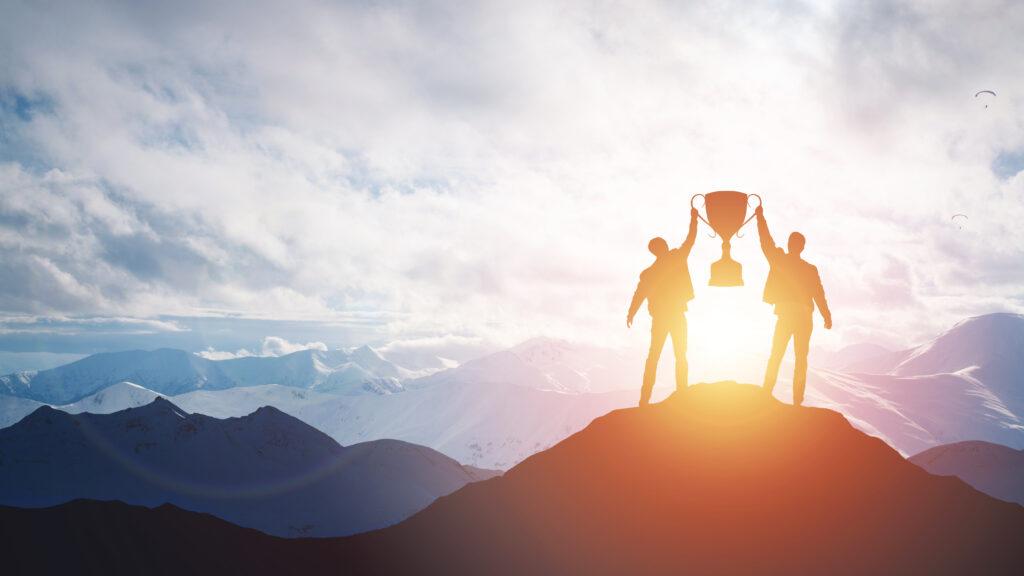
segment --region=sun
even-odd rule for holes
[[[700,298],[690,302],[687,315],[688,325],[688,358],[690,373],[690,382],[710,382],[724,380],[734,380],[738,382],[759,383],[769,354],[774,320],[770,307],[762,302],[759,287],[753,286],[704,289]]]

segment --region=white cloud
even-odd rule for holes
[[[0,315],[0,334],[76,334],[85,333],[100,334],[139,335],[187,332],[188,328],[173,320],[120,317],[78,317],[56,316]]]
[[[264,338],[261,348],[261,356],[281,356],[308,349],[327,351],[327,346],[322,342],[310,342],[303,344],[290,342],[282,338],[273,336],[269,336]]]
[[[248,357],[277,357],[308,349],[327,351],[328,347],[322,342],[308,342],[304,344],[291,342],[283,338],[275,336],[267,336],[263,340],[258,353],[253,352],[245,348],[241,348],[233,352],[215,349],[211,346],[194,354],[210,360],[224,360]]]
[[[257,354],[255,354],[246,349],[239,349],[235,352],[216,350],[212,347],[207,347],[206,349],[195,353],[196,355],[209,360],[219,361],[224,360],[257,356]]]
[[[6,9],[0,35],[0,310],[10,313],[148,317],[215,313],[245,317],[318,319],[375,326],[382,341],[449,332],[508,343],[541,333],[587,341],[638,343],[645,335],[621,331],[625,308],[651,236],[680,237],[692,193],[729,188],[759,192],[777,237],[797,227],[808,236],[807,257],[820,266],[836,314],[837,338],[875,334],[914,339],[969,314],[1024,307],[1023,176],[1004,178],[990,169],[999,155],[1024,150],[1023,7],[1013,4],[895,2],[751,5],[744,3],[481,2],[454,8],[445,3],[332,3],[309,1],[282,13],[271,3],[105,5],[23,5]],[[749,283],[735,298],[758,306],[763,267],[751,232],[733,244]],[[699,299],[719,242],[702,236],[691,259]],[[1000,94],[987,110],[972,98],[983,87]],[[971,227],[961,232],[947,220],[955,212],[969,213]]]

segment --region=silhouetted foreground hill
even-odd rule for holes
[[[331,554],[326,540],[297,540],[272,537],[253,529],[239,527],[211,515],[185,511],[168,504],[153,509],[116,502],[79,500],[46,509],[29,509],[0,507],[0,563],[4,574],[19,575],[64,574],[142,575],[229,574],[290,574],[325,573]]]
[[[211,518],[167,507],[150,510],[109,503],[74,503],[49,510],[0,510],[0,549],[8,566],[46,568],[53,573],[77,556],[82,569],[67,572],[139,573],[180,570],[184,573],[516,574],[1019,574],[1024,566],[1024,508],[988,497],[955,478],[933,476],[907,461],[882,442],[857,431],[841,415],[824,409],[796,408],[765,398],[756,387],[724,383],[695,386],[681,396],[650,408],[615,411],[547,451],[531,457],[501,477],[468,485],[397,526],[362,535],[330,540],[276,539]]]
[[[691,387],[685,394],[648,409],[619,410],[594,421],[587,429],[521,463],[502,477],[467,486],[396,526],[346,540],[357,573],[414,573],[426,566],[440,573],[541,574],[1020,574],[1024,568],[1024,508],[988,497],[957,479],[931,476],[876,439],[855,430],[840,414],[823,409],[797,408],[764,398],[754,386],[723,383]]]

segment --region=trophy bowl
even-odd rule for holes
[[[696,194],[691,197],[691,208],[697,208],[695,202],[698,197],[703,198],[706,218],[698,213],[698,217],[708,225],[722,240],[722,258],[711,264],[710,286],[726,287],[743,285],[741,265],[730,257],[731,238],[755,216],[746,217],[751,197],[758,200],[753,209],[761,205],[761,198],[756,194],[748,194],[736,191],[718,191],[704,194]]]

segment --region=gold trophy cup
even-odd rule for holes
[[[695,194],[691,199],[691,207],[696,208],[695,201],[697,197],[703,198],[707,219],[698,213],[698,217],[708,225],[722,240],[722,258],[712,264],[709,285],[724,287],[743,285],[741,265],[730,257],[730,239],[746,224],[754,218],[753,214],[745,220],[750,198],[757,198],[757,205],[753,209],[761,205],[761,198],[756,194],[750,194],[734,191],[717,191],[704,194]]]

